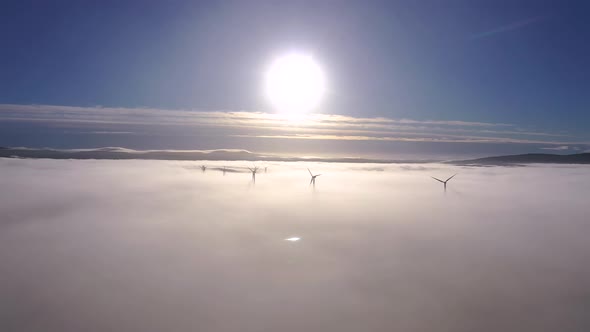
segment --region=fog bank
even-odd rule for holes
[[[533,331],[589,331],[590,286],[588,197],[590,193],[590,166],[461,167],[438,164],[413,164],[403,165],[281,162],[256,163],[261,168],[254,184],[246,167],[254,167],[251,162],[207,162],[203,173],[200,162],[123,160],[33,160],[0,158],[0,263],[0,325],[3,331]],[[456,173],[446,190],[429,176],[446,178]],[[321,175],[315,187],[309,185],[308,168]],[[233,171],[223,174],[223,165]],[[284,240],[299,236],[299,241]]]

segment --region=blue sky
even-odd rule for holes
[[[0,15],[0,78],[0,105],[49,105],[93,108],[98,105],[112,108],[178,110],[272,112],[260,91],[265,67],[276,55],[291,50],[311,52],[326,70],[330,90],[317,113],[363,118],[411,119],[417,121],[459,121],[510,125],[520,131],[567,135],[559,140],[544,138],[555,147],[580,143],[581,150],[590,139],[585,129],[590,123],[590,71],[587,61],[590,57],[590,24],[587,19],[590,3],[583,1],[461,1],[277,2],[238,1],[217,3],[202,1],[51,1],[9,1],[3,3]],[[0,145],[20,144],[42,146],[39,120],[27,130],[16,129],[14,117],[8,123],[0,117],[0,126],[12,134],[0,134]],[[74,146],[76,140],[70,137],[53,137],[56,146]],[[514,150],[536,152],[541,144],[528,149],[524,146]],[[224,141],[218,148],[231,148],[232,141]],[[99,138],[88,145],[105,144]],[[129,145],[120,137],[120,146]],[[176,148],[171,142],[166,148]]]

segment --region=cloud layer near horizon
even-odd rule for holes
[[[200,162],[29,160],[1,158],[0,197],[0,260],[4,269],[0,276],[1,320],[5,330],[26,331],[185,331],[393,331],[586,331],[590,326],[587,310],[590,269],[586,261],[589,253],[587,199],[590,182],[587,166],[502,168],[471,168],[429,164],[399,165],[300,163],[268,163],[268,172],[259,174],[255,186],[247,173],[229,173],[224,176],[213,162],[205,173],[198,169]],[[444,177],[459,171],[446,192],[430,176]],[[308,167],[320,174],[315,191],[309,184]],[[227,166],[242,167],[252,165],[229,161]],[[283,240],[295,236],[302,238],[297,243]]]
[[[361,118],[339,115],[313,114],[296,118],[287,115],[255,112],[168,110],[145,108],[75,107],[67,106],[39,105],[14,105],[2,104],[0,108],[0,121],[9,122],[33,122],[66,128],[87,129],[86,133],[96,134],[127,135],[140,134],[146,130],[158,133],[206,131],[219,136],[261,138],[360,141],[435,142],[450,143],[500,143],[569,145],[585,143],[563,133],[549,133],[523,129],[513,124],[458,121],[447,121],[376,118]]]

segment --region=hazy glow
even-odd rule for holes
[[[265,92],[267,97],[273,106],[280,112],[291,114],[296,114],[309,112],[318,106],[325,91],[325,80],[324,75],[320,67],[310,55],[295,53],[291,53],[275,60],[271,65],[266,74],[265,81]]]
[[[300,240],[300,237],[290,237],[292,238],[287,238],[284,240],[288,241],[295,242]]]

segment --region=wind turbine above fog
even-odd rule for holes
[[[252,180],[255,184],[256,178],[256,174],[258,170],[258,167],[250,168],[249,166],[248,168],[252,173]]]
[[[203,173],[204,172],[205,172],[207,167],[205,165],[201,165],[200,167]]]
[[[314,184],[313,185],[315,188],[315,183],[316,177],[323,175],[321,174],[313,175],[309,168],[308,167],[308,171],[311,177],[310,184],[310,185]]]
[[[430,176],[434,179],[442,183],[443,183],[444,187],[444,189],[446,192],[447,182],[457,175],[458,174],[454,174],[454,175],[445,180],[444,181],[437,178]]]

